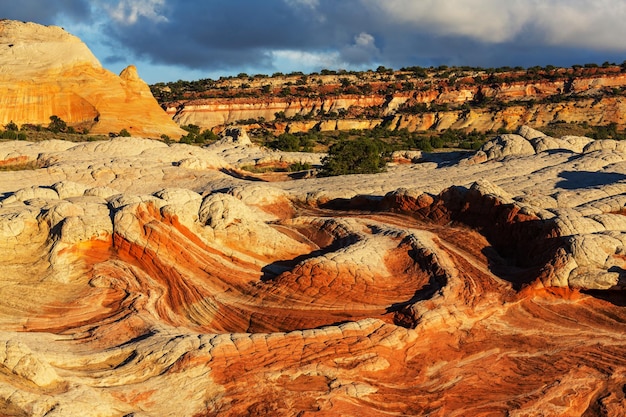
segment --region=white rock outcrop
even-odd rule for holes
[[[484,144],[479,151],[486,155],[486,160],[500,159],[509,156],[514,155],[518,156],[531,155],[535,154],[535,150],[531,143],[525,138],[519,135],[511,134],[504,134],[498,136]]]

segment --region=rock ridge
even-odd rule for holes
[[[215,81],[203,87],[198,85],[191,91],[174,92],[180,86],[159,84],[152,86],[153,91],[168,114],[181,125],[194,124],[209,129],[220,130],[232,123],[249,123],[271,129],[276,133],[291,132],[367,129],[379,127],[417,131],[456,129],[486,131],[502,129],[513,130],[524,124],[543,127],[556,123],[579,123],[593,126],[614,123],[623,128],[626,124],[624,115],[626,78],[623,67],[611,66],[594,68],[565,68],[514,70],[491,72],[481,69],[452,68],[439,70],[431,68],[416,72],[404,70],[381,73],[368,71],[355,75],[350,73],[329,75],[319,74],[292,76],[234,78]]]

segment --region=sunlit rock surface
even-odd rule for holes
[[[68,124],[95,134],[119,133],[123,128],[134,135],[159,138],[163,133],[177,139],[184,133],[167,115],[160,107],[152,95],[148,86],[138,75],[135,67],[131,65],[118,76],[103,68],[85,44],[81,40],[58,27],[6,20],[0,20],[0,125],[5,125],[12,121],[18,125],[28,124],[48,126],[52,115],[58,116]]]
[[[206,148],[131,138],[81,144],[2,142],[0,158],[5,166],[34,160],[38,169],[0,172],[0,416],[268,416],[407,416],[622,416],[626,411],[623,388],[626,381],[625,243],[626,153],[617,143],[554,138],[555,144],[527,130],[489,142],[482,151],[489,159],[470,163],[464,154],[425,154],[375,175],[293,179],[286,175],[246,173],[241,167],[259,161],[279,161],[283,155],[245,144],[223,142]]]
[[[277,134],[301,132],[383,128],[393,130],[405,129],[412,132],[455,129],[484,132],[504,128],[512,130],[526,123],[543,128],[555,123],[587,124],[591,126],[614,123],[621,128],[626,125],[626,101],[618,92],[626,86],[626,72],[623,66],[603,65],[602,67],[556,68],[540,70],[530,68],[526,70],[512,69],[496,72],[458,67],[443,70],[431,68],[415,72],[409,69],[380,73],[376,71],[300,74],[226,77],[209,82],[197,83],[194,88],[181,91],[164,84],[153,86],[156,95],[168,113],[181,125],[194,124],[204,128],[220,130],[231,124],[254,121]]]

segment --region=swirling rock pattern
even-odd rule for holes
[[[487,162],[470,164],[429,160],[393,165],[383,174],[265,182],[263,176],[241,176],[240,166],[250,162],[241,156],[272,157],[249,144],[227,153],[225,143],[204,148],[132,138],[69,146],[8,142],[5,162],[37,158],[41,169],[0,173],[0,414],[20,416],[228,416],[305,415],[560,416],[624,415],[626,408],[623,389],[626,376],[625,242],[626,154],[615,144],[595,142],[570,148],[528,133],[513,140],[523,152],[491,156]],[[502,146],[509,138],[501,138],[490,146]],[[559,149],[542,152],[551,143]]]

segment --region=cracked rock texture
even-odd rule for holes
[[[457,154],[425,155],[390,166],[384,174],[291,180],[271,174],[244,174],[241,167],[253,161],[280,161],[286,156],[247,144],[224,142],[202,148],[129,137],[85,144],[4,142],[0,159],[6,165],[37,159],[39,169],[0,172],[0,415],[17,416],[367,416],[621,416],[625,414],[626,354],[626,151],[617,143],[579,138],[550,138],[527,127],[516,135],[504,135],[484,146],[482,159],[459,159]]]

